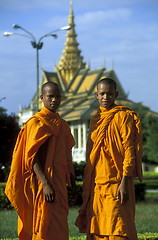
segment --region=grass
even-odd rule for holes
[[[17,215],[15,211],[13,210],[1,210],[0,213],[0,239],[7,238],[17,238]],[[68,219],[70,231],[70,236],[74,237],[83,235],[78,232],[78,228],[74,225],[75,220],[78,213],[78,208],[76,207],[77,208],[73,207],[75,208],[71,208],[69,212],[69,215]]]
[[[73,237],[77,237],[83,235],[85,235],[80,233],[79,233],[78,229],[74,224],[75,221],[78,214],[78,209],[80,208],[76,207],[74,207],[70,209],[69,212],[68,220],[69,226],[69,235]]]
[[[17,236],[17,215],[15,211],[13,210],[1,210],[0,213],[0,238],[8,238],[8,237],[12,238],[16,238]]]
[[[136,222],[137,232],[140,233],[144,233],[148,232],[155,233],[153,232],[158,233],[157,221],[158,213],[158,202],[149,202],[145,203],[138,203],[136,206]]]
[[[136,206],[136,225],[138,233],[144,233],[149,232],[154,233],[158,232],[157,224],[158,208],[158,203],[154,202],[148,202],[146,203],[138,203]],[[16,234],[17,224],[17,215],[15,211],[13,210],[2,210],[0,213],[0,239],[7,238],[17,238],[17,232]],[[69,214],[68,220],[69,222],[69,226],[71,239],[76,239],[80,237],[80,239],[84,239],[84,235],[82,235],[78,233],[78,229],[74,225],[75,220],[78,213],[78,209],[79,208],[75,207],[70,209]]]

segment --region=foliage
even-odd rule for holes
[[[4,192],[6,184],[7,183],[0,183],[0,209],[9,209],[7,210],[13,209],[13,207],[10,202],[6,196]],[[77,182],[76,185],[77,199],[75,205],[81,205],[82,203],[82,182]],[[69,205],[71,206],[72,201],[71,196],[72,198],[71,190],[68,186],[68,195]]]
[[[0,182],[2,182],[6,180],[6,175],[8,172],[10,163],[11,163],[12,154],[16,139],[18,133],[20,129],[17,122],[17,117],[14,115],[7,115],[6,111],[4,108],[0,107],[0,166]],[[4,169],[2,169],[2,166],[4,166]]]
[[[145,151],[145,153],[146,157],[149,162],[158,163],[158,147],[157,149],[158,143],[158,117],[155,118],[154,116],[147,116],[145,120],[146,128],[147,139],[144,151]]]
[[[75,173],[75,177],[76,181],[83,181],[83,176],[85,165],[86,165],[85,161],[81,161],[80,163],[74,162],[73,163]]]
[[[158,233],[146,233],[144,234],[138,234],[138,240],[158,240]],[[73,236],[71,237],[70,235],[69,239],[72,240],[86,240],[86,236],[82,236],[74,237]],[[19,240],[16,238],[12,239],[14,238],[6,238],[4,239],[0,239],[1,240]]]
[[[137,113],[141,121],[142,127],[142,131],[143,149],[143,162],[153,164],[157,164],[158,162],[158,152],[157,148],[158,144],[158,114],[151,112],[149,108],[144,106],[140,103],[138,103],[131,106],[128,106],[132,109]]]
[[[157,189],[158,181],[154,182],[154,181],[151,182],[147,180],[146,181],[145,183],[140,183],[136,181],[135,182],[135,190],[136,202],[140,202],[146,200],[145,197],[146,193],[146,189]],[[0,209],[11,209],[13,208],[6,196],[4,192],[5,187],[5,183],[0,183]],[[77,198],[75,205],[78,206],[82,204],[82,182],[76,182],[76,186]],[[69,187],[68,189],[68,193],[69,205],[71,206],[72,199],[71,198],[71,191]]]
[[[150,202],[151,203],[155,203],[153,202],[157,203],[158,197],[158,192],[156,191],[146,191],[145,196],[145,201],[149,203]]]
[[[158,183],[158,179],[154,177],[158,177],[158,173],[149,172],[145,172],[144,175],[144,177],[148,177],[149,178],[145,178],[141,183],[136,180],[135,181],[135,190],[136,202],[140,202],[146,200],[148,195],[146,192],[146,190],[151,189],[157,189]],[[5,183],[0,183],[0,209],[11,209],[13,208],[4,193],[5,185]],[[76,205],[81,205],[82,203],[82,181],[76,181],[76,185],[77,197]],[[69,203],[71,206],[71,191],[68,187],[68,193]],[[83,175],[83,168],[81,172],[81,170],[77,172],[80,173],[79,176]],[[152,199],[152,195],[150,194],[150,199]],[[156,196],[154,196],[154,199],[158,197]],[[76,165],[77,167],[77,164]],[[78,170],[78,167],[77,168]]]
[[[146,190],[151,189],[158,189],[158,173],[148,172],[146,172],[142,175],[144,175],[144,179],[142,183],[138,182],[138,180],[135,180],[135,190],[136,202],[138,202],[146,200]],[[6,196],[5,197],[4,191],[6,183],[0,183],[0,209],[11,209],[13,208],[10,203]],[[76,185],[77,197],[76,205],[81,205],[82,203],[82,181],[76,181]],[[77,172],[76,170],[75,169],[76,174],[78,172],[80,174],[76,177],[80,176],[80,178],[83,178],[83,165],[80,169],[80,171],[78,171],[78,170],[79,168],[78,164],[76,162],[75,166],[77,166]],[[69,203],[71,206],[71,191],[68,187],[68,193]],[[155,200],[155,195],[154,198]],[[150,198],[152,198],[151,196]]]
[[[145,196],[146,184],[138,182],[135,182],[135,200],[136,202],[140,202],[145,200]]]
[[[158,172],[156,172],[144,171],[143,174],[144,178],[158,178]]]
[[[75,204],[75,205],[79,205],[78,206],[82,204],[82,182],[76,182],[76,186],[77,198]],[[71,205],[72,202],[72,198],[71,200],[72,194],[71,195],[71,190],[68,186],[68,199],[70,207],[72,204]]]
[[[148,232],[150,233],[138,234],[138,240],[158,240],[158,233],[152,233]]]
[[[139,234],[138,236],[138,240],[158,240],[158,234],[156,233],[146,233],[144,234]],[[73,240],[86,240],[86,236],[80,236],[76,237],[71,237],[68,239]],[[4,239],[0,239],[1,240],[19,240],[16,238],[12,239],[14,238],[6,238]]]
[[[145,189],[151,189],[149,190],[154,189],[158,190],[158,179],[153,179],[155,178],[151,179],[145,179],[143,180],[143,184],[145,184]],[[142,184],[141,182],[140,184]]]
[[[6,196],[4,192],[6,184],[7,183],[0,183],[0,209],[13,209],[13,207],[10,202]]]

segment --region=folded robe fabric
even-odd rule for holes
[[[137,240],[135,225],[134,222],[135,208],[134,195],[133,178],[137,176],[141,182],[142,178],[141,157],[142,151],[141,130],[140,121],[136,113],[132,111],[128,108],[123,106],[117,106],[108,111],[104,108],[100,107],[96,115],[92,118],[90,126],[90,131],[87,143],[87,161],[84,174],[83,195],[83,203],[79,211],[79,215],[76,220],[76,224],[79,228],[80,232],[84,232],[88,234],[96,234],[97,236],[116,235],[127,236],[131,240]],[[125,205],[121,205],[119,199],[116,199],[116,192],[123,176],[130,176],[129,184],[130,194],[129,199]]]
[[[11,168],[6,187],[5,192],[18,214],[18,235],[20,240],[51,240],[55,239],[62,240],[68,239],[68,229],[67,218],[68,210],[67,191],[66,184],[70,184],[70,173],[74,174],[71,157],[71,149],[74,144],[74,140],[70,132],[70,129],[67,123],[56,113],[50,112],[45,106],[41,111],[37,113],[27,121],[18,136],[14,150]],[[44,170],[46,176],[55,191],[55,202],[47,202],[44,200],[42,186],[40,182],[33,171],[33,162],[36,154],[38,154],[39,159]]]

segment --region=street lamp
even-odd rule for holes
[[[41,40],[46,37],[52,37],[56,39],[58,37],[57,34],[53,34],[61,30],[67,30],[71,29],[71,26],[64,26],[60,28],[53,31],[49,32],[46,34],[40,37],[38,41],[36,41],[36,39],[34,35],[30,32],[24,28],[14,23],[12,27],[15,29],[20,29],[26,33],[26,34],[17,33],[13,32],[5,32],[2,34],[6,37],[8,37],[12,35],[16,35],[24,37],[31,39],[31,43],[32,47],[36,49],[36,84],[37,92],[36,107],[36,111],[40,110],[38,109],[39,93],[39,50],[42,49],[43,45],[43,42]]]

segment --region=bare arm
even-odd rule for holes
[[[54,200],[54,191],[52,187],[49,183],[40,164],[36,155],[33,166],[33,169],[37,177],[42,184],[43,188],[43,192],[45,200],[49,202],[55,201]]]

